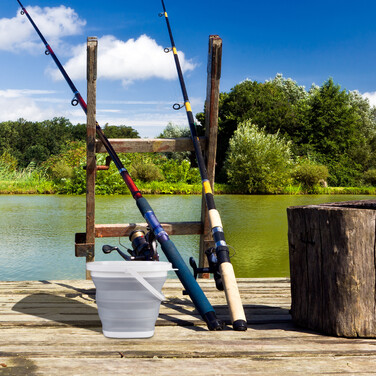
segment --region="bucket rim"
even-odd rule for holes
[[[121,272],[129,270],[136,270],[139,272],[153,272],[170,271],[174,270],[171,263],[163,261],[95,261],[86,263],[87,270],[97,272]]]

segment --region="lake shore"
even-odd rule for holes
[[[52,181],[46,180],[41,180],[37,181],[33,180],[11,180],[0,181],[0,194],[67,194],[80,195],[85,193],[79,192],[61,192],[59,188]],[[325,187],[317,186],[309,190],[304,189],[300,186],[289,186],[277,193],[271,195],[291,195],[313,194],[324,195],[376,195],[376,187],[369,186],[357,187]],[[153,181],[148,183],[137,182],[137,185],[141,192],[145,194],[172,195],[176,194],[181,195],[199,195],[203,192],[201,184],[173,183]],[[245,194],[238,191],[236,187],[226,184],[215,183],[215,194]],[[119,194],[129,195],[130,194],[125,184],[123,190]],[[108,193],[100,189],[96,191],[96,195],[107,195]]]

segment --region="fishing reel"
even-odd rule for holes
[[[159,261],[159,256],[157,250],[157,244],[156,239],[154,233],[150,230],[146,233],[142,230],[138,229],[133,231],[129,236],[129,241],[130,239],[132,245],[132,249],[126,248],[128,255],[121,251],[118,247],[109,245],[104,245],[101,250],[106,254],[108,254],[115,250],[117,251],[122,258],[128,261]]]
[[[189,262],[191,267],[192,267],[194,274],[194,278],[197,279],[197,275],[200,273],[212,273],[215,281],[216,287],[219,291],[223,291],[224,289],[221,275],[219,271],[219,266],[215,248],[211,247],[213,248],[210,248],[205,251],[205,255],[207,256],[209,267],[199,268],[194,258],[190,256]]]

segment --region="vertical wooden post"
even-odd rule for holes
[[[207,73],[207,90],[205,116],[206,122],[206,135],[208,142],[206,150],[206,160],[208,177],[214,194],[214,185],[216,158],[218,122],[219,88],[221,72],[222,40],[218,35],[211,35],[209,38],[209,47]],[[204,267],[208,266],[204,251],[214,245],[212,238],[210,225],[204,196],[203,194],[202,199],[201,221],[204,223],[204,231],[200,238],[200,245],[199,266]],[[201,276],[207,278],[210,276],[205,274]]]
[[[98,42],[96,37],[88,37],[87,42],[87,156],[86,179],[86,242],[93,245],[88,250],[86,256],[86,262],[94,261],[95,235],[95,194],[96,162],[95,149],[96,127],[96,89],[97,67],[97,48]],[[86,279],[90,279],[90,274],[87,270],[86,275]]]

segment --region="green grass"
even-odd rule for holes
[[[42,184],[35,185],[34,183],[31,183],[19,181],[6,181],[0,180],[0,194],[51,194],[56,193],[53,186],[52,182],[45,182]]]
[[[12,170],[4,166],[0,165],[0,194],[46,194],[65,193],[65,186],[58,186],[47,176],[43,170],[36,168],[28,168],[21,170]],[[146,183],[137,181],[136,184],[142,193],[147,194],[171,194],[200,195],[202,191],[201,183],[191,184],[181,182],[175,183],[171,183],[163,181],[155,181]],[[303,188],[302,185],[290,185],[281,190],[280,194],[292,195],[311,194],[323,194],[327,195],[334,194],[369,195],[376,195],[376,187],[365,186],[363,187],[325,187],[316,186],[308,190]],[[226,184],[221,184],[215,183],[215,194],[239,194],[237,187]],[[108,185],[117,182],[107,182],[107,184],[97,187],[96,194],[110,194]],[[117,194],[130,194],[125,184],[119,182],[119,188]],[[80,192],[84,192],[85,188],[82,186]],[[73,186],[72,194],[75,194]]]
[[[305,189],[300,185],[298,186],[289,186],[285,188],[282,192],[284,194],[296,195],[299,194],[307,194],[330,195],[338,195],[342,194],[353,195],[376,195],[376,187],[367,186],[357,187],[324,187],[316,186],[310,189]]]
[[[46,194],[55,193],[54,185],[52,181],[48,180],[46,176],[43,172],[37,169],[29,168],[18,171],[13,171],[10,169],[0,165],[0,194]]]

